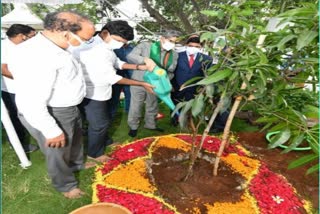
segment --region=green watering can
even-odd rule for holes
[[[171,101],[170,93],[172,89],[172,86],[168,77],[167,72],[163,69],[157,66],[152,70],[154,71],[150,72],[145,72],[144,77],[143,76],[144,81],[154,86],[155,86],[154,91],[157,96],[172,110],[174,110],[175,106],[172,100]]]

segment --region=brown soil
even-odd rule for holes
[[[194,175],[184,183],[183,179],[188,167],[187,162],[182,155],[182,151],[163,148],[159,148],[158,150],[153,152],[153,158],[152,173],[159,192],[165,199],[176,206],[177,210],[183,213],[192,213],[192,207],[200,207],[201,213],[205,213],[205,208],[202,204],[207,203],[211,204],[215,202],[234,202],[238,201],[243,192],[241,185],[244,179],[241,175],[233,172],[225,165],[222,162],[219,167],[219,174],[216,178],[212,176],[212,164],[204,160],[198,160],[194,167]],[[292,152],[285,154],[279,154],[284,150],[278,149],[268,150],[264,133],[238,133],[239,141],[243,146],[254,154],[256,158],[266,163],[272,171],[281,174],[286,177],[291,184],[295,187],[297,191],[302,197],[311,201],[317,211],[319,198],[318,193],[319,189],[318,182],[318,174],[305,175],[306,171],[311,165],[295,169],[288,170],[287,167],[290,162],[308,153],[306,152]],[[176,161],[171,161],[173,156]]]
[[[317,210],[319,209],[319,177],[318,173],[307,175],[305,174],[308,169],[312,166],[311,164],[301,167],[293,169],[288,170],[287,168],[290,163],[298,158],[310,153],[310,151],[292,151],[285,154],[280,154],[284,149],[267,149],[267,142],[265,138],[265,133],[238,133],[239,141],[243,146],[254,154],[255,154],[257,159],[264,161],[272,171],[280,174],[284,176],[296,189],[299,194],[304,198],[311,201],[314,209]],[[318,162],[316,160],[314,164]]]

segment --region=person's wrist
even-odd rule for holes
[[[139,68],[139,64],[137,64],[135,70],[141,70]]]

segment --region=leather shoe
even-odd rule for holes
[[[130,129],[130,130],[128,134],[130,137],[135,137],[137,134],[137,130]]]
[[[209,133],[212,134],[220,133],[224,131],[223,129],[219,128],[212,128],[214,129],[210,129]]]
[[[23,148],[25,152],[26,153],[30,153],[35,151],[39,149],[39,147],[35,145],[31,144],[27,144],[29,145],[24,145]]]
[[[164,129],[157,127],[153,129],[147,128],[146,129],[154,131],[163,132],[164,132]]]

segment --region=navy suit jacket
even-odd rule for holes
[[[193,64],[191,68],[189,66],[189,60],[186,51],[179,53],[178,61],[176,69],[174,73],[174,77],[171,82],[174,89],[174,92],[172,93],[172,97],[175,103],[179,101],[185,100],[185,101],[189,100],[193,98],[196,91],[196,87],[192,87],[185,89],[180,92],[179,90],[182,84],[194,77],[199,76],[204,76],[203,69],[203,67],[208,68],[210,67],[212,63],[212,59],[210,56],[200,53],[198,53]]]

